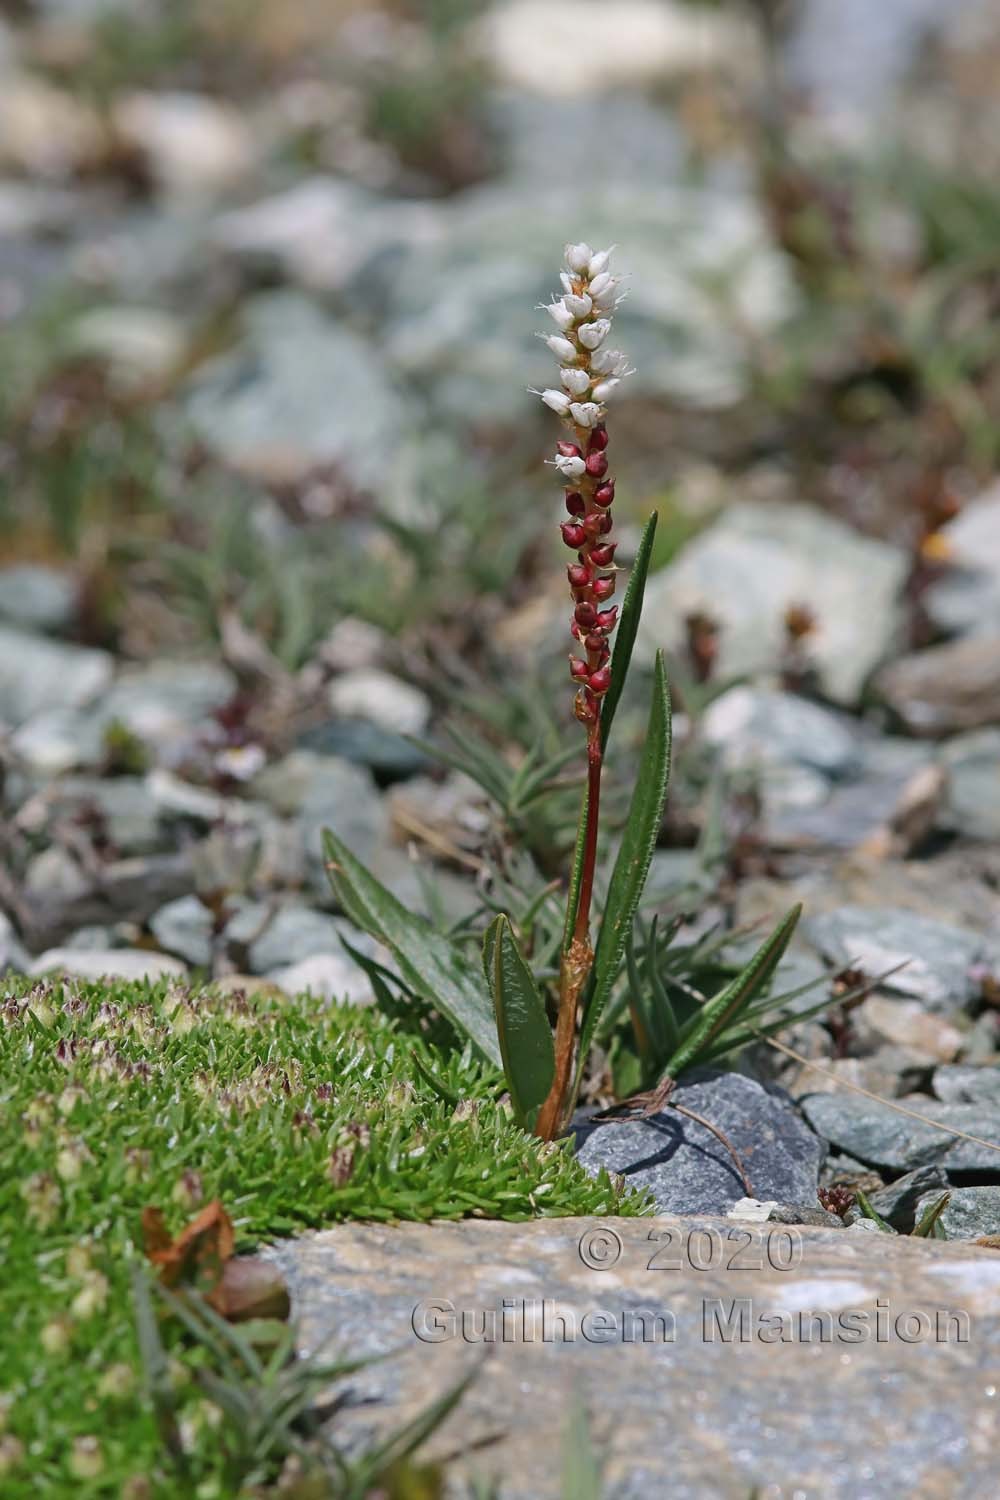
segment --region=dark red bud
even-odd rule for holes
[[[588,686],[593,694],[602,695],[607,692],[611,684],[611,671],[609,667],[602,667],[590,676]]]
[[[608,470],[608,461],[603,452],[596,451],[589,454],[586,460],[586,471],[592,478],[603,478]]]
[[[574,617],[579,625],[588,629],[596,625],[597,612],[592,604],[586,601],[582,601],[575,606]]]
[[[607,645],[604,635],[598,632],[594,632],[587,635],[584,639],[583,643],[588,651],[592,653],[602,653],[607,650]]]
[[[612,503],[615,497],[615,485],[613,479],[597,488],[594,495],[594,500],[597,505],[603,508],[609,507]]]
[[[589,586],[591,579],[590,570],[584,566],[577,564],[568,566],[567,574],[570,585],[573,589],[581,589]]]
[[[586,504],[583,495],[577,492],[569,492],[566,496],[566,509],[571,516],[584,516],[586,509]]]
[[[612,516],[610,511],[604,511],[599,518],[599,523],[597,529],[599,534],[606,535],[612,530],[613,523]]]
[[[588,447],[590,452],[600,451],[604,451],[608,446],[609,439],[606,427],[602,425],[594,429],[591,435]]]
[[[561,456],[568,457],[582,457],[581,451],[578,445],[563,439],[557,443],[557,451]]]
[[[565,522],[561,527],[561,534],[566,545],[577,551],[587,541],[587,534],[581,525],[569,522]]]
[[[613,630],[617,622],[618,610],[618,606],[613,606],[609,609],[598,613],[597,624],[600,629],[607,631]]]
[[[570,672],[573,679],[579,681],[586,681],[588,676],[588,665],[583,659],[570,657]]]
[[[613,596],[616,588],[616,580],[614,576],[598,578],[593,585],[593,591],[595,596],[599,601],[603,601]]]
[[[593,724],[598,716],[597,706],[593,699],[585,692],[580,692],[574,700],[574,714],[580,722],[586,724]]]
[[[607,567],[612,563],[616,549],[618,543],[606,543],[591,549],[591,559],[597,567]]]

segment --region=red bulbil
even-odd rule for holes
[[[591,580],[591,574],[588,567],[578,564],[568,566],[567,575],[571,588],[580,589],[588,587]]]
[[[613,561],[617,543],[606,543],[599,546],[593,547],[590,554],[592,562],[599,567],[609,567]]]
[[[574,617],[577,624],[586,629],[590,629],[596,624],[597,612],[593,605],[586,601],[582,601],[575,606]]]
[[[604,453],[598,450],[590,453],[586,460],[586,471],[591,477],[601,479],[608,472],[608,461]]]
[[[598,578],[593,585],[593,591],[595,596],[599,601],[603,601],[613,596],[616,586],[616,580],[614,576]]]
[[[598,613],[597,622],[598,628],[605,631],[610,631],[614,629],[617,621],[618,611],[618,606],[613,606],[609,609]]]
[[[612,516],[610,511],[605,511],[599,518],[599,523],[597,529],[599,534],[606,535],[611,531],[613,524]]]
[[[586,503],[582,494],[575,492],[567,492],[565,501],[567,511],[571,516],[582,517],[586,511]]]
[[[576,658],[570,657],[570,672],[571,676],[574,680],[582,682],[587,680],[589,672],[587,662],[580,658]]]
[[[588,685],[592,693],[599,696],[604,694],[609,690],[611,683],[611,671],[609,667],[603,667],[590,675]]]
[[[605,636],[598,631],[594,631],[584,637],[583,643],[589,652],[605,655],[609,652],[609,647]]]
[[[564,457],[582,457],[581,451],[578,445],[567,440],[562,440],[557,443],[557,452]]]
[[[561,534],[566,545],[574,550],[579,550],[587,540],[587,534],[582,525],[566,522],[561,527]]]
[[[602,508],[607,508],[612,504],[615,497],[615,484],[613,479],[598,487],[594,494],[594,502]]]
[[[608,447],[609,439],[606,427],[602,425],[594,429],[589,440],[588,452],[603,451]]]

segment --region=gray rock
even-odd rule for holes
[[[356,1004],[371,1003],[372,997],[371,983],[361,968],[345,952],[335,953],[326,952],[314,954],[297,962],[271,971],[267,976],[291,996],[309,993],[316,999]]]
[[[880,670],[872,686],[875,692],[911,734],[921,736],[938,737],[995,724],[1000,717],[1000,635],[982,635],[935,646],[903,657]]]
[[[165,904],[150,917],[148,925],[159,946],[167,952],[179,956],[195,967],[206,967],[211,963],[213,924],[212,914],[196,895],[186,895]]]
[[[723,765],[731,771],[771,767],[800,766],[819,773],[824,778],[844,778],[859,771],[861,763],[859,737],[853,721],[795,694],[741,685],[732,688],[713,700],[701,719],[701,732],[708,744],[718,747]]]
[[[332,899],[322,848],[322,831],[331,828],[359,858],[370,861],[388,832],[388,813],[367,770],[342,759],[298,750],[256,777],[254,791],[284,816],[296,815],[306,850],[311,890],[325,903]]]
[[[943,529],[949,548],[948,567],[943,577],[926,590],[922,602],[933,622],[946,634],[1000,635],[1000,484],[995,484],[977,500],[965,508]]]
[[[948,778],[946,825],[969,838],[994,841],[1000,840],[1000,729],[988,728],[955,737],[942,747],[941,756]]]
[[[28,238],[37,235],[53,235],[66,230],[72,223],[79,206],[73,194],[60,188],[3,179],[0,183],[0,235],[3,239]]]
[[[365,720],[384,730],[401,735],[420,735],[426,730],[431,711],[430,701],[422,691],[378,668],[358,668],[342,673],[331,682],[328,694],[330,706],[334,713],[344,718]]]
[[[185,199],[203,199],[236,188],[248,175],[255,164],[255,151],[249,127],[239,111],[216,98],[192,92],[163,90],[156,92],[115,93],[111,102],[114,128],[119,141],[141,158],[160,188],[172,196]]]
[[[651,661],[657,648],[679,650],[684,644],[684,620],[692,611],[706,611],[719,621],[722,630],[718,666],[720,678],[772,671],[784,648],[783,616],[789,605],[807,603],[817,612],[818,630],[810,651],[826,694],[837,703],[855,704],[869,675],[890,651],[900,623],[899,596],[908,565],[903,551],[862,536],[825,514],[805,507],[766,502],[744,503],[729,508],[712,526],[684,548],[677,560],[649,580],[637,648],[639,660]]]
[[[95,717],[103,731],[112,723],[121,724],[159,756],[168,754],[171,748],[205,731],[212,712],[225,704],[236,691],[235,678],[222,665],[209,661],[180,661],[160,660],[145,666],[127,669],[119,673],[111,690],[102,700]]]
[[[66,644],[0,625],[0,722],[14,729],[36,715],[55,709],[79,708],[92,702],[110,685],[114,659],[106,652]]]
[[[905,1173],[923,1165],[936,1165],[947,1171],[1000,1173],[1000,1105],[949,1104],[918,1095],[897,1101],[912,1114],[902,1114],[887,1104],[843,1094],[818,1094],[802,1098],[799,1106],[814,1129],[832,1145],[869,1164]],[[955,1130],[980,1138],[976,1141],[954,1135]]]
[[[294,481],[317,469],[333,467],[354,487],[378,489],[385,481],[409,417],[370,343],[328,317],[298,294],[283,292],[256,298],[246,309],[247,334],[244,345],[200,372],[190,389],[186,409],[195,429],[208,448],[230,466],[259,479]]]
[[[834,911],[809,917],[805,925],[806,936],[833,965],[859,967],[869,978],[878,978],[897,965],[905,965],[882,981],[883,987],[895,993],[917,997],[932,1010],[945,1014],[963,1009],[979,995],[979,984],[971,970],[992,955],[986,940],[972,932],[915,913],[894,908],[846,906]]]
[[[180,960],[161,954],[135,949],[117,949],[104,951],[89,949],[52,948],[32,962],[29,973],[37,976],[58,972],[84,980],[99,980],[105,978],[113,978],[135,981],[187,977],[187,967]]]
[[[52,794],[52,805],[55,816],[86,817],[91,814],[99,820],[102,833],[118,855],[126,856],[155,852],[164,838],[157,804],[150,796],[145,778],[124,776],[100,779],[87,777],[67,778],[57,783]]]
[[[151,306],[109,305],[91,308],[75,320],[68,332],[68,342],[76,352],[107,363],[114,386],[124,393],[137,392],[152,384],[164,381],[180,368],[189,335],[180,319],[168,312]]]
[[[1000,1263],[994,1253],[968,1246],[843,1230],[662,1217],[655,1220],[550,1219],[515,1225],[471,1219],[451,1224],[349,1224],[281,1243],[269,1252],[289,1282],[300,1351],[349,1346],[357,1355],[393,1354],[351,1376],[352,1404],[338,1408],[332,1431],[350,1450],[396,1431],[428,1405],[428,1385],[443,1391],[478,1364],[477,1331],[497,1319],[495,1356],[424,1450],[427,1462],[458,1453],[451,1475],[458,1491],[488,1464],[482,1444],[503,1429],[502,1445],[492,1449],[504,1500],[555,1500],[564,1494],[559,1461],[549,1462],[555,1434],[564,1432],[573,1391],[588,1411],[605,1469],[604,1492],[618,1499],[737,1500],[786,1486],[820,1500],[975,1499],[996,1489],[996,1369],[1000,1361]],[[914,1323],[897,1321],[919,1309],[931,1310],[930,1330],[916,1347],[904,1341]],[[759,1319],[786,1313],[787,1341],[771,1347]],[[715,1329],[728,1310],[748,1313],[749,1328],[724,1339]],[[889,1310],[886,1340],[877,1337],[876,1302]],[[433,1334],[433,1304],[442,1305],[442,1342]],[[809,1315],[826,1309],[829,1342]],[[603,1259],[608,1269],[591,1271],[583,1256]],[[789,1243],[795,1265],[776,1270]],[[513,1313],[505,1341],[500,1312]]]
[[[877,1213],[901,1233],[910,1233],[919,1214],[919,1205],[926,1195],[940,1196],[949,1186],[947,1174],[939,1166],[925,1166],[905,1174],[893,1182],[869,1194],[869,1201]],[[860,1210],[854,1207],[848,1212],[852,1222],[860,1217]]]
[[[99,768],[105,757],[104,730],[91,711],[53,708],[34,716],[11,735],[10,744],[19,761],[27,768],[40,776],[51,777],[75,770],[90,770]]]
[[[224,935],[228,944],[248,945],[249,971],[256,974],[266,973],[318,955],[343,954],[340,940],[341,932],[363,949],[368,946],[367,940],[339,919],[298,904],[280,906],[268,920],[268,908],[262,903],[250,903],[242,908],[227,925]]]
[[[77,584],[70,573],[45,566],[23,564],[0,568],[0,616],[24,630],[58,632],[66,629],[75,618],[77,599]]]
[[[428,766],[428,757],[403,736],[362,719],[337,719],[312,726],[301,735],[298,742],[301,748],[366,766],[383,782],[409,779]]]
[[[86,874],[76,859],[63,846],[51,845],[32,858],[27,867],[24,878],[25,890],[33,901],[41,896],[47,899],[55,898],[67,902],[71,902],[90,893],[95,883],[92,877]]]
[[[1000,1236],[1000,1186],[994,1185],[951,1188],[949,1201],[937,1221],[948,1240],[974,1240],[982,1236]],[[921,1199],[917,1207],[917,1220],[937,1203],[941,1196],[941,1192],[930,1192]]]
[[[957,1065],[953,1064],[939,1067],[935,1070],[931,1082],[933,1092],[938,1099],[950,1103],[976,1103],[980,1102],[1000,1104],[1000,1067]]]
[[[21,973],[25,972],[29,961],[25,950],[19,942],[12,920],[0,909],[0,975],[10,972]]]
[[[625,1176],[630,1185],[650,1189],[661,1212],[725,1212],[747,1193],[727,1149],[704,1127],[669,1108],[651,1120],[596,1125],[581,1119],[576,1128],[578,1160],[593,1175],[602,1167]],[[825,1152],[821,1143],[804,1124],[784,1092],[735,1073],[710,1073],[677,1087],[676,1099],[724,1132],[743,1161],[756,1197],[805,1204],[816,1198],[819,1170]]]

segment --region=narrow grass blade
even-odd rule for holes
[[[640,620],[646,583],[659,514],[653,512],[644,527],[624,597],[616,633],[611,669],[612,675],[610,688],[602,703],[601,716],[602,748],[606,749],[611,728],[627,678]]]

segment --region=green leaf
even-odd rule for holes
[[[653,694],[643,753],[627,821],[611,879],[596,948],[591,990],[581,1038],[580,1063],[582,1067],[602,1013],[615,983],[645,884],[662,817],[670,771],[671,725],[670,701],[662,652],[656,654]]]
[[[625,593],[616,633],[611,668],[612,675],[610,688],[603,701],[601,715],[602,748],[606,749],[611,727],[627,678],[640,621],[646,583],[658,519],[658,514],[654,510],[644,527]]]
[[[502,1066],[489,993],[475,967],[455,945],[438,933],[423,919],[411,913],[380,884],[334,833],[324,829],[323,842],[331,884],[343,909],[360,927],[380,939],[392,952],[405,985],[428,1006],[441,1012],[495,1065]]]
[[[802,911],[801,905],[797,905],[786,916],[737,977],[695,1015],[684,1029],[680,1046],[670,1059],[668,1071],[674,1078],[700,1058],[714,1040],[741,1015],[755,995],[772,976],[787,948]]]
[[[858,1188],[855,1193],[857,1205],[862,1217],[874,1223],[879,1231],[887,1234],[894,1235],[898,1232],[877,1212],[864,1191]]]
[[[567,1500],[601,1500],[605,1493],[602,1466],[592,1436],[586,1410],[577,1394],[572,1402],[563,1438],[562,1496]]]
[[[627,678],[640,620],[646,582],[659,514],[653,511],[644,528],[623,601],[611,666],[612,676],[610,688],[603,701],[601,716],[602,751],[606,750],[612,724]],[[574,930],[586,840],[589,811],[588,791],[584,787],[569,888],[563,940],[563,951],[568,949]]]
[[[944,1193],[934,1203],[930,1204],[914,1227],[912,1234],[916,1237],[922,1237],[948,1239],[947,1234],[939,1223],[940,1217],[950,1201],[951,1195],[950,1191]]]
[[[498,1037],[512,1103],[518,1121],[529,1129],[551,1088],[555,1068],[553,1039],[543,1000],[517,946],[507,916],[500,914],[485,934],[483,953],[487,976],[493,996]]]

